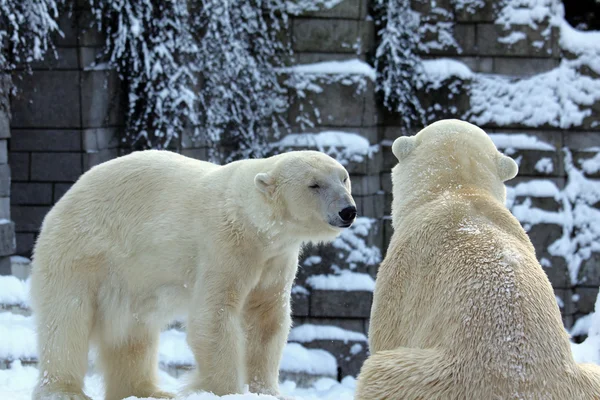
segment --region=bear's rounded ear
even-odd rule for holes
[[[416,146],[416,141],[415,137],[410,137],[402,136],[404,137],[399,137],[393,142],[392,149],[393,154],[397,157],[398,160],[402,160],[403,158],[407,157]]]
[[[501,155],[498,159],[497,164],[498,175],[500,179],[504,182],[513,178],[518,174],[518,165],[512,158],[505,155]]]
[[[274,191],[274,180],[270,174],[266,173],[258,173],[255,177],[254,182],[256,187],[262,192],[266,194],[271,195]]]

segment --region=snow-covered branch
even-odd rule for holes
[[[46,52],[53,47],[49,36],[56,32],[60,32],[57,22],[58,14],[58,8],[63,0],[37,0],[33,1],[13,0],[0,0],[0,71],[13,69],[18,65],[28,66],[31,62],[41,60]]]

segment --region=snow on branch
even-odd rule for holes
[[[89,0],[98,30],[107,33],[105,57],[125,82],[129,106],[127,112],[127,134],[131,142],[142,148],[169,148],[185,131],[191,138],[209,143],[213,150],[212,158],[228,160],[264,155],[266,139],[273,132],[277,135],[280,129],[288,126],[283,114],[288,108],[287,87],[280,81],[279,70],[291,55],[289,41],[283,40],[281,33],[285,32],[291,11],[300,13],[311,2],[276,0],[203,0],[192,2],[177,0],[166,2],[155,0]],[[318,2],[323,7],[335,6],[335,1]],[[229,153],[224,157],[214,149],[225,149]]]
[[[57,23],[58,15],[58,8],[63,0],[40,0],[34,1],[12,0],[0,0],[0,71],[14,69],[18,64],[26,66],[31,62],[41,60],[46,52],[53,48],[50,35],[54,33],[61,33]]]
[[[278,133],[281,127],[287,126],[283,114],[288,105],[286,88],[280,83],[277,68],[284,65],[284,57],[291,55],[290,46],[277,36],[287,28],[286,3],[282,0],[239,0],[224,2],[220,0],[201,0],[193,21],[195,32],[199,35],[198,64],[203,80],[203,87],[198,93],[200,116],[200,136],[209,138],[213,143],[235,144],[239,147],[234,150],[230,158],[263,156],[269,130]]]
[[[115,68],[125,83],[128,106],[126,113],[126,135],[133,144],[142,148],[166,148],[188,127],[195,128],[198,124],[197,113],[196,80],[198,47],[189,28],[189,13],[186,0],[178,0],[163,2],[148,0],[90,0],[94,23],[100,31],[106,33],[105,56],[111,67]]]
[[[383,94],[384,105],[389,109],[398,112],[402,117],[404,125],[408,128],[416,124],[423,124],[425,113],[416,94],[416,83],[421,70],[420,60],[416,53],[419,44],[416,32],[419,25],[418,15],[410,9],[410,0],[375,0],[374,9],[376,16],[375,21],[378,31],[379,44],[376,51],[375,65],[378,75],[376,89]]]

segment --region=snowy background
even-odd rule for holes
[[[27,300],[28,259],[43,215],[86,169],[136,148],[167,148],[195,158],[220,161],[308,148],[324,151],[342,162],[350,172],[360,219],[330,246],[309,246],[302,257],[293,296],[294,324],[281,366],[282,392],[303,399],[352,399],[355,377],[368,354],[367,331],[376,272],[392,233],[390,218],[391,186],[389,170],[396,163],[389,146],[397,136],[415,133],[418,127],[440,118],[464,118],[484,127],[498,148],[520,163],[520,176],[509,183],[507,205],[531,236],[541,264],[553,284],[566,329],[573,335],[573,353],[578,361],[600,363],[600,318],[594,311],[600,283],[600,37],[598,17],[586,18],[556,0],[411,0],[280,0],[261,3],[262,12],[252,0],[183,2],[174,0],[157,9],[150,0],[76,2],[45,0],[36,3],[0,0],[0,43],[6,43],[0,57],[0,85],[0,132],[9,131],[0,137],[0,271],[7,262],[14,276],[0,276],[0,399],[28,400],[36,375],[35,334]],[[180,321],[176,321],[162,333],[160,348],[161,382],[166,390],[176,391],[193,362]],[[95,400],[102,399],[102,381],[94,372],[92,351],[86,390]],[[14,84],[8,105],[6,77],[10,76]],[[233,399],[270,398],[248,394],[226,397]],[[189,399],[214,399],[207,393]]]

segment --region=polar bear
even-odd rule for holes
[[[499,152],[484,131],[469,123],[456,120],[443,120],[430,125],[413,137],[400,137],[393,142],[392,150],[399,163],[392,169],[393,192],[392,219],[394,233],[386,257],[378,271],[369,331],[370,357],[362,367],[357,383],[356,400],[506,399],[583,400],[600,399],[600,376],[598,366],[576,364],[571,354],[568,335],[564,329],[552,287],[536,258],[534,249],[525,231],[505,206],[505,181],[517,176],[518,167],[513,160]]]
[[[300,248],[303,242],[331,240],[354,222],[356,211],[347,170],[330,156],[314,151],[296,151],[261,159],[243,160],[219,166],[166,151],[149,150],[138,152],[109,161],[93,168],[82,176],[45,217],[34,251],[31,285],[32,306],[37,319],[40,377],[33,399],[72,400],[89,399],[81,389],[88,362],[89,341],[98,345],[99,363],[105,379],[107,400],[119,400],[130,396],[168,398],[173,396],[157,388],[157,348],[160,329],[176,317],[187,316],[187,340],[194,354],[198,367],[189,386],[189,391],[206,391],[221,395],[241,392],[246,383],[253,392],[278,395],[278,368],[290,326],[290,292],[296,272]]]

